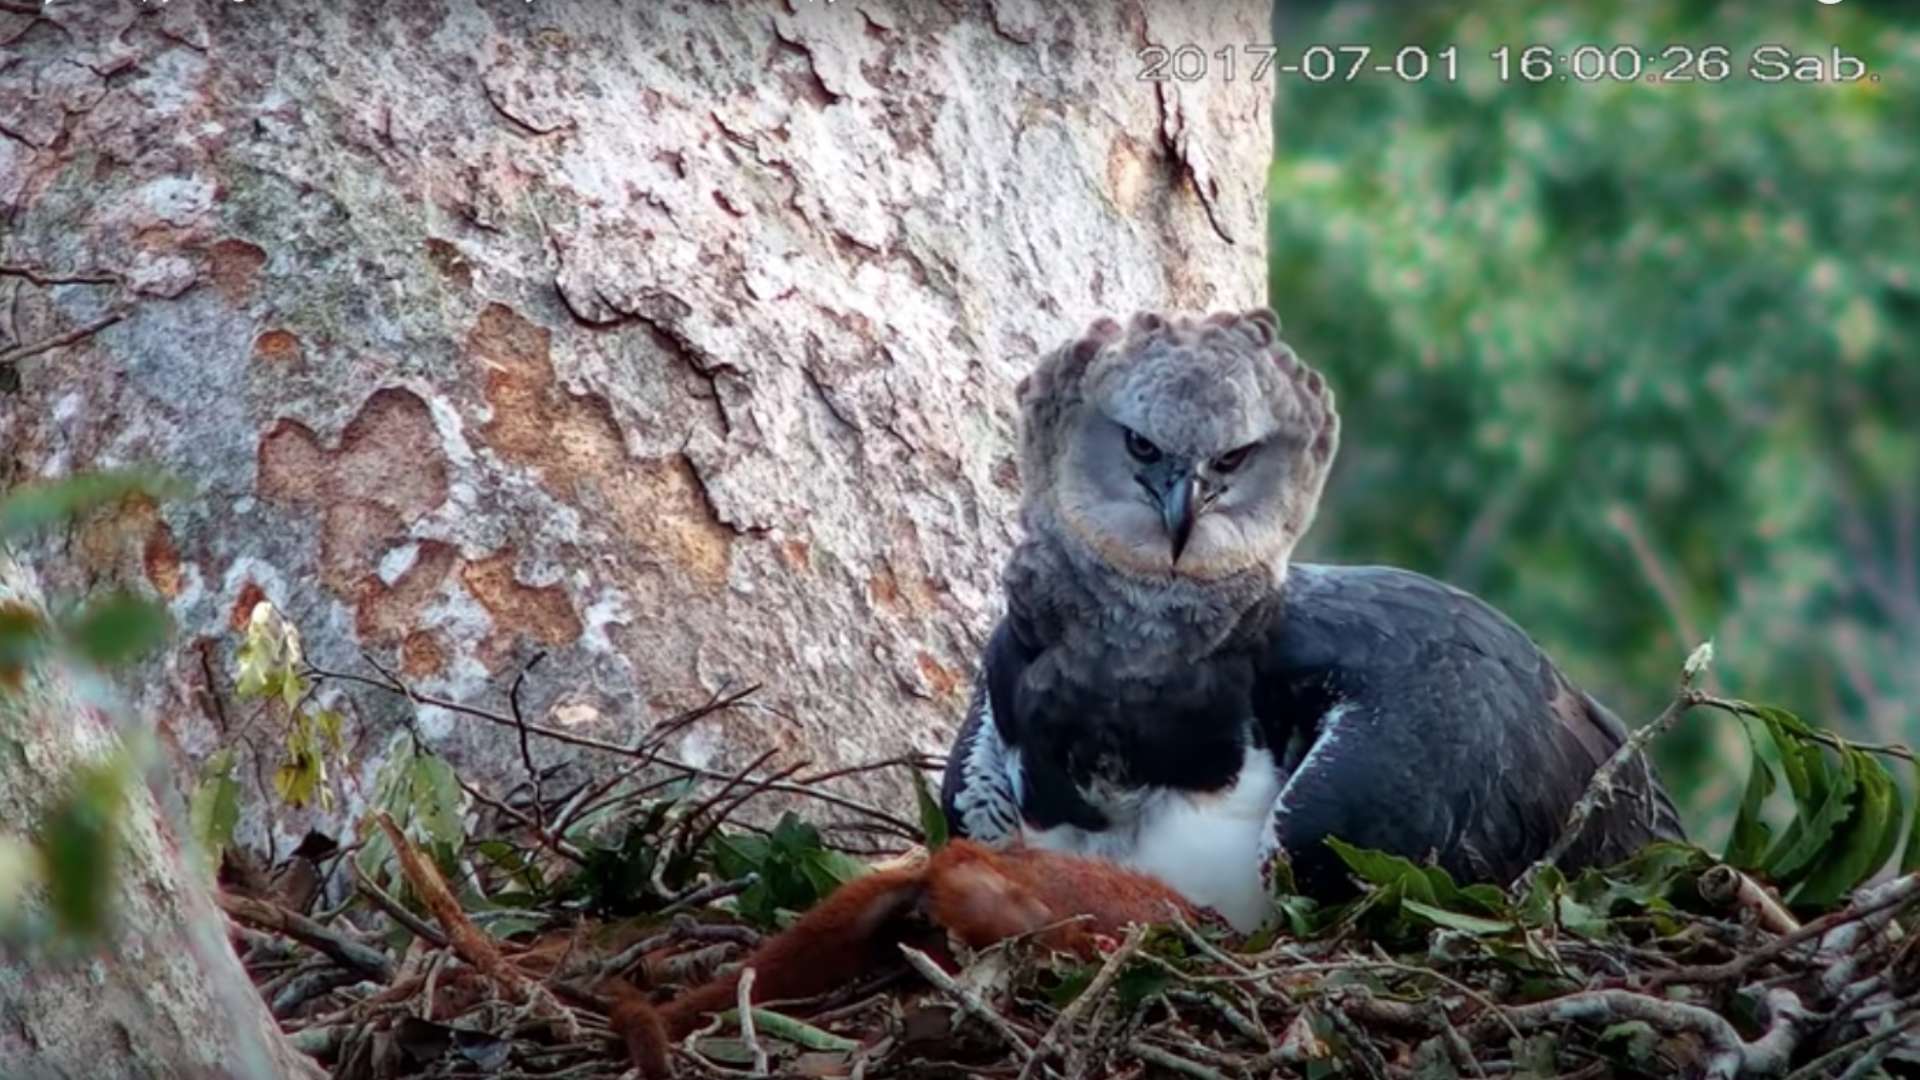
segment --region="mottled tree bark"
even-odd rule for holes
[[[38,17],[0,8],[0,347],[20,385],[0,394],[0,482],[138,460],[158,461],[197,484],[196,497],[98,518],[34,553],[51,587],[134,578],[165,599],[183,634],[138,691],[183,764],[242,736],[271,753],[277,735],[222,702],[235,630],[262,597],[289,614],[320,664],[362,670],[361,648],[430,693],[500,704],[506,681],[535,650],[550,653],[523,695],[531,717],[619,740],[728,683],[762,683],[764,707],[696,726],[677,749],[687,759],[734,766],[765,747],[828,764],[946,746],[981,642],[997,613],[996,571],[1015,528],[1011,387],[1041,352],[1104,312],[1249,306],[1262,301],[1269,85],[1244,78],[1160,83],[1140,80],[1142,44],[1235,48],[1267,37],[1263,3],[614,3],[609,0],[426,0],[408,4],[61,0]],[[271,826],[280,843],[360,811],[402,704],[367,694],[348,713],[355,760],[331,816],[280,813]],[[480,784],[518,772],[508,733],[427,707],[420,729]],[[254,807],[241,838],[259,844],[267,819]],[[897,794],[899,778],[874,777],[872,794]]]
[[[210,900],[206,876],[188,872],[180,845],[150,791],[138,786],[127,792],[115,865],[114,927],[96,947],[79,956],[57,942],[0,950],[0,1076],[30,1080],[117,1078],[321,1077],[322,1069],[289,1047],[228,943],[223,916]],[[18,690],[0,690],[0,835],[21,843],[64,796],[78,769],[101,762],[119,739],[96,694],[83,694],[67,672],[43,665]],[[0,548],[0,602],[39,606],[42,600],[35,576]],[[27,892],[28,919],[45,923],[42,892]],[[179,805],[177,795],[164,789],[159,797]]]

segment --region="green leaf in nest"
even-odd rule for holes
[[[95,599],[64,629],[67,641],[77,653],[95,665],[109,667],[128,662],[153,649],[164,641],[168,628],[168,619],[163,606],[125,591],[117,591]]]
[[[1601,1046],[1615,1052],[1628,1063],[1642,1068],[1652,1064],[1659,1042],[1659,1034],[1645,1021],[1626,1021],[1610,1025],[1601,1032],[1598,1040]]]
[[[1748,782],[1724,856],[1725,861],[1742,870],[1758,869],[1772,840],[1772,829],[1761,817],[1765,801],[1774,790],[1775,782],[1772,768],[1762,750],[1755,724],[1749,722],[1744,725],[1752,752]],[[1762,730],[1772,731],[1762,725]]]
[[[1901,825],[1900,797],[1884,766],[1864,752],[1850,748],[1844,751],[1845,772],[1856,780],[1844,814],[1836,820],[1832,838],[1806,870],[1805,876],[1790,898],[1796,906],[1815,908],[1829,907],[1874,873],[1885,860]]]
[[[1488,918],[1448,910],[1410,899],[1402,900],[1402,908],[1437,926],[1477,934],[1503,934],[1516,929],[1514,921]]]
[[[949,837],[949,827],[938,798],[933,793],[924,774],[916,767],[911,772],[915,789],[920,826],[925,838],[925,846],[928,851],[935,851],[944,846]]]
[[[1765,860],[1765,873],[1777,883],[1797,882],[1834,839],[1836,829],[1852,812],[1856,787],[1859,783],[1857,760],[1845,756],[1839,769],[1830,768],[1818,744],[1802,743],[1793,748],[1782,748],[1800,759],[1808,776],[1807,798],[1800,803],[1800,811]]]
[[[1915,798],[1914,813],[1908,824],[1908,833],[1906,844],[1900,863],[1900,873],[1905,874],[1920,868],[1920,762],[1915,762],[1912,767],[1915,786]]]

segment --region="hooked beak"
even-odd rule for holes
[[[1189,473],[1176,475],[1161,498],[1162,517],[1171,542],[1171,562],[1176,566],[1188,542],[1200,509],[1199,478]]]

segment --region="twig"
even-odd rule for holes
[[[392,980],[394,968],[390,959],[378,951],[327,928],[300,914],[263,901],[219,891],[215,893],[219,906],[232,917],[255,927],[284,935],[321,952],[367,977],[384,983]]]
[[[1033,1056],[1033,1050],[1005,1018],[970,991],[961,986],[924,952],[903,943],[897,946],[910,967],[958,1005],[962,1010],[980,1020],[1002,1040],[1014,1049],[1023,1062]]]
[[[747,966],[741,971],[736,989],[737,1017],[741,1037],[752,1055],[754,1076],[766,1076],[769,1064],[767,1052],[758,1040],[755,1024],[755,1013],[752,1007],[752,990],[757,974],[755,967]]]
[[[1625,990],[1588,990],[1536,1003],[1503,1008],[1502,1016],[1514,1025],[1529,1030],[1572,1021],[1594,1025],[1640,1020],[1662,1031],[1694,1033],[1706,1044],[1705,1075],[1714,1080],[1732,1080],[1752,1063],[1772,1060],[1774,1045],[1764,1040],[1749,1045],[1727,1019],[1703,1007]],[[1487,1020],[1478,1021],[1475,1028],[1483,1028]]]
[[[1062,1009],[1027,1059],[1018,1075],[1018,1080],[1028,1080],[1040,1063],[1057,1050],[1062,1040],[1071,1032],[1082,1014],[1106,995],[1114,982],[1141,946],[1148,932],[1149,927],[1136,925],[1129,930],[1125,938],[1109,957],[1083,991]]]
[[[1784,1080],[1812,1080],[1825,1075],[1826,1070],[1842,1062],[1853,1061],[1856,1066],[1863,1061],[1879,1062],[1891,1053],[1898,1038],[1915,1025],[1917,1018],[1910,1018],[1903,1022],[1890,1020],[1879,1029],[1836,1047],[1788,1074]],[[1854,1076],[1851,1070],[1845,1075]]]
[[[1792,933],[1802,925],[1785,907],[1752,878],[1731,866],[1723,864],[1711,868],[1698,879],[1697,888],[1702,897],[1712,903],[1738,907],[1753,914],[1759,926],[1777,934]]]
[[[397,900],[367,878],[356,860],[348,860],[352,863],[356,890],[398,923],[416,936],[440,948],[445,948],[449,943],[445,935],[429,924],[420,919]]]
[[[560,1004],[546,987],[522,973],[502,956],[494,942],[474,926],[446,885],[435,866],[418,852],[389,814],[382,810],[375,817],[396,852],[404,876],[443,928],[455,953],[503,989],[513,1001],[527,1003],[537,1015],[554,1022],[564,1039],[580,1038],[579,1022],[572,1012]]]
[[[542,834],[546,833],[545,812],[543,804],[541,777],[532,760],[529,744],[529,734],[520,704],[520,692],[527,674],[546,657],[546,651],[541,651],[533,655],[515,676],[509,691],[510,714],[518,730],[520,756],[533,790],[533,813],[534,827]]]
[[[689,854],[697,853],[728,818],[750,800],[767,790],[772,784],[779,783],[800,770],[806,763],[800,762],[784,768],[767,777],[752,782],[746,790],[713,811],[711,817],[693,837],[682,850]]]
[[[1682,689],[1654,720],[1632,733],[1613,754],[1592,775],[1585,791],[1575,803],[1559,835],[1548,851],[1529,867],[1514,886],[1516,893],[1526,894],[1539,874],[1556,865],[1579,838],[1591,816],[1613,798],[1615,776],[1631,762],[1656,738],[1667,730],[1698,701],[1696,694],[1683,685]]]
[[[761,935],[749,928],[729,925],[696,923],[691,917],[681,916],[665,931],[640,939],[600,965],[599,974],[602,978],[614,977],[625,971],[651,952],[682,941],[719,942],[735,943],[751,949],[761,941]]]
[[[762,1004],[748,1010],[756,1030],[774,1038],[793,1043],[806,1049],[825,1052],[851,1052],[859,1050],[862,1045],[859,1041],[841,1036],[773,1010]],[[721,1013],[722,1020],[736,1020],[739,1014],[738,1008]]]
[[[455,773],[453,778],[463,791],[476,801],[511,819],[517,824],[525,828],[545,847],[578,865],[586,865],[586,856],[577,846],[561,837],[554,835],[539,823],[505,802],[487,795]]]
[[[1920,755],[1903,743],[1864,743],[1845,739],[1823,730],[1810,729],[1801,736],[1840,750],[1852,749],[1881,756],[1891,757],[1911,763],[1920,763]],[[1705,692],[1693,694],[1695,704],[1712,707],[1736,715],[1765,719],[1750,703]]]
[[[368,655],[362,657],[386,678],[385,682],[364,676],[327,670],[309,664],[307,672],[310,676],[350,681],[405,697],[416,704],[429,706],[507,727],[518,727],[511,718],[488,710],[433,695],[418,692],[382,667]],[[924,839],[918,826],[884,810],[836,793],[790,781],[766,784],[767,790],[803,796],[856,813],[886,825],[896,834],[914,842]],[[532,734],[570,745],[597,750],[627,758],[646,757],[650,751],[528,722],[525,729]],[[731,780],[734,774],[695,765],[662,755],[655,755],[652,762],[690,776],[711,780]]]
[[[661,909],[660,915],[671,915],[690,908],[703,907],[721,899],[736,895],[751,887],[759,881],[758,872],[749,872],[741,877],[725,881],[713,882],[689,890],[674,899]]]
[[[1225,1074],[1207,1066],[1179,1056],[1139,1039],[1134,1039],[1127,1044],[1128,1051],[1141,1059],[1169,1070],[1200,1080],[1227,1080]]]
[[[0,263],[0,276],[23,278],[41,287],[69,284],[121,284],[122,280],[118,275],[103,271],[81,272],[67,272],[49,271],[33,266],[14,263]],[[0,9],[25,13],[38,13],[39,9],[36,5],[7,3]]]
[[[1874,892],[1871,896],[1856,896],[1847,908],[1834,911],[1806,923],[1800,929],[1747,951],[1724,963],[1657,972],[1648,979],[1646,988],[1651,991],[1672,984],[1684,983],[1689,984],[1738,980],[1759,965],[1770,961],[1798,946],[1822,937],[1832,930],[1884,912],[1890,912],[1913,900],[1913,885],[1906,890],[1887,893]],[[1915,874],[1894,881],[1911,881]]]
[[[31,343],[0,353],[0,366],[16,364],[20,361],[51,350],[80,342],[125,319],[128,313],[124,310],[111,312],[92,322],[55,336]]]

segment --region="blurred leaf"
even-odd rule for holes
[[[222,852],[231,842],[239,814],[240,785],[232,776],[235,760],[234,749],[224,748],[209,757],[189,801],[189,819],[200,857],[209,873],[219,865]]]
[[[926,777],[920,769],[912,767],[911,772],[915,790],[920,826],[925,838],[925,847],[929,852],[938,850],[947,843],[949,835],[948,824],[939,801],[930,788]]]
[[[0,689],[18,689],[25,670],[40,658],[48,649],[47,627],[37,611],[30,606],[14,601],[0,602]]]
[[[331,709],[320,709],[312,713],[312,722],[326,749],[337,754],[342,748],[343,744],[342,738],[343,716],[339,711]]]
[[[297,808],[302,807],[313,801],[319,785],[318,762],[309,755],[301,755],[285,762],[276,768],[273,779],[273,786],[279,798],[290,806]]]
[[[120,590],[92,600],[80,615],[65,628],[64,636],[79,655],[97,666],[110,667],[126,663],[159,646],[166,638],[169,622],[164,606]]]
[[[414,814],[430,841],[457,850],[464,844],[463,807],[464,794],[453,769],[443,758],[431,753],[419,753],[413,758],[410,774],[410,784]]]
[[[23,892],[39,880],[41,870],[40,861],[31,847],[9,836],[0,835],[0,926]]]
[[[63,521],[87,510],[139,493],[157,500],[169,498],[181,491],[181,486],[158,472],[136,469],[128,470],[88,472],[61,479],[23,485],[0,497],[0,540],[5,540],[28,531]]]
[[[1117,1003],[1129,1011],[1141,1003],[1167,990],[1174,980],[1174,976],[1164,968],[1141,962],[1130,963],[1113,984],[1113,990]]]
[[[119,859],[120,832],[129,772],[123,760],[116,759],[77,768],[63,798],[48,812],[39,839],[43,878],[47,887],[49,905],[62,932],[88,940],[104,931],[117,893],[115,872]]]
[[[1645,1021],[1627,1021],[1610,1025],[1601,1032],[1599,1039],[1600,1044],[1615,1051],[1622,1059],[1636,1066],[1644,1067],[1651,1064],[1659,1044],[1659,1034]]]

